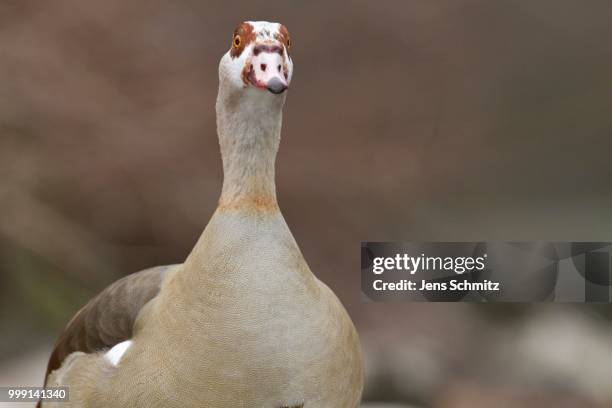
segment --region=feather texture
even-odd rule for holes
[[[70,354],[77,351],[90,353],[110,348],[132,337],[134,324],[142,308],[159,293],[160,286],[167,273],[174,265],[150,268],[127,276],[117,281],[108,287],[88,303],[73,317],[56,343],[50,358],[45,376],[45,383],[50,373],[59,368],[66,357]]]

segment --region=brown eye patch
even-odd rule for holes
[[[245,22],[238,25],[234,31],[232,38],[232,44],[230,52],[231,57],[234,58],[240,56],[244,49],[252,42],[256,40],[256,34],[252,25]]]
[[[287,28],[283,25],[281,25],[279,31],[275,36],[277,40],[284,44],[288,52],[289,53],[292,44],[291,43],[291,39]]]

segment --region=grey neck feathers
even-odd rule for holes
[[[222,192],[219,202],[219,209],[272,210],[278,209],[276,198],[275,179],[275,159],[279,144],[282,120],[282,109],[286,95],[274,95],[264,91],[250,88],[236,89],[226,85],[221,81],[216,105],[217,119],[217,129],[223,162],[224,178]]]

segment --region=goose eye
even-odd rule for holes
[[[290,38],[288,38],[287,41],[287,47],[290,48],[291,48],[292,44],[292,42]]]
[[[239,35],[235,35],[233,39],[233,45],[235,48],[239,48],[241,46],[242,42],[242,40],[240,36]]]

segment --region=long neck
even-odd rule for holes
[[[224,178],[222,191],[218,209],[273,210],[278,209],[275,185],[275,159],[279,144],[282,120],[282,108],[285,96],[273,95],[261,90],[249,89],[236,90],[220,84],[216,107],[217,115],[217,127],[223,163]]]
[[[260,254],[245,252],[259,246],[245,245],[245,240],[262,239],[263,234],[267,246],[282,242],[294,242],[277,206],[274,176],[275,159],[280,139],[284,95],[277,96],[258,90],[237,90],[225,89],[221,84],[217,100],[217,128],[222,155],[224,175],[223,187],[217,210],[179,271],[167,286],[160,310],[176,311],[178,302],[183,305],[173,318],[181,314],[200,313],[192,305],[201,305],[203,289],[219,296],[234,296],[236,290],[231,288],[234,283],[257,270],[247,267],[250,263],[243,260],[250,258],[254,259]],[[267,274],[269,268],[262,268]],[[256,279],[263,282],[267,279]]]

